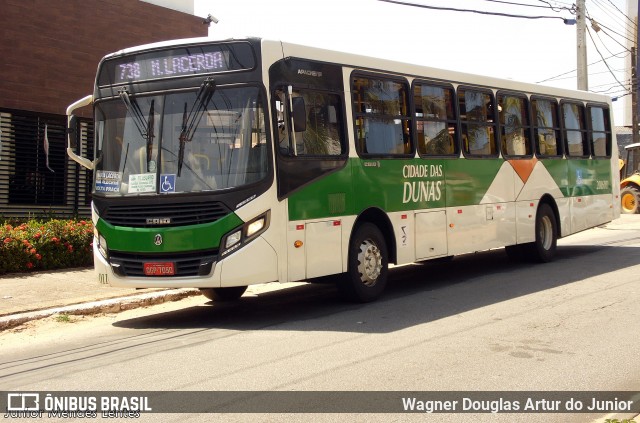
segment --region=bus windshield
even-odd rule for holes
[[[120,196],[159,193],[163,194],[225,190],[261,181],[268,173],[267,137],[261,91],[258,87],[249,86],[238,88],[218,88],[209,95],[202,95],[204,90],[156,95],[134,95],[121,92],[120,98],[96,103],[96,133],[97,144],[94,191],[98,195]]]

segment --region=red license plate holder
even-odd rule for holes
[[[147,276],[170,276],[175,275],[175,263],[171,262],[145,262],[143,264],[144,274]]]

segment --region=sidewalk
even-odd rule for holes
[[[199,293],[198,289],[148,289],[116,288],[98,283],[92,268],[83,268],[55,271],[5,275],[0,277],[0,331],[23,324],[28,321],[44,318],[56,314],[86,314],[109,313],[176,300]]]
[[[197,289],[145,289],[117,288],[99,284],[91,268],[76,269],[0,276],[0,331],[34,320],[48,317],[57,314],[83,315],[101,313],[115,313],[121,311],[180,299],[200,293]],[[622,215],[620,218],[604,226],[608,229],[631,230],[640,230],[640,215]]]

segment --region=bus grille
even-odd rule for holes
[[[144,263],[151,262],[170,262],[174,263],[175,269],[175,274],[171,276],[179,277],[186,276],[204,276],[209,275],[218,255],[218,249],[213,250],[183,253],[157,253],[149,254],[129,253],[114,251],[109,251],[109,261],[114,272],[120,276],[139,277],[147,277],[144,272]]]
[[[222,203],[215,201],[209,202],[198,202],[163,204],[122,205],[110,206],[102,213],[101,217],[111,225],[129,227],[170,227],[209,223],[217,221],[230,213],[229,209]]]

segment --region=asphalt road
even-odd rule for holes
[[[557,261],[541,265],[508,262],[503,249],[457,257],[452,262],[416,264],[392,269],[387,294],[375,303],[363,305],[342,302],[331,285],[270,285],[253,288],[236,304],[212,304],[202,296],[112,315],[62,322],[50,319],[23,330],[0,334],[0,384],[2,390],[77,391],[515,391],[640,391],[640,226],[618,225],[594,229],[560,241]],[[607,412],[587,414],[301,414],[144,414],[139,421],[346,421],[603,422],[613,416]]]

